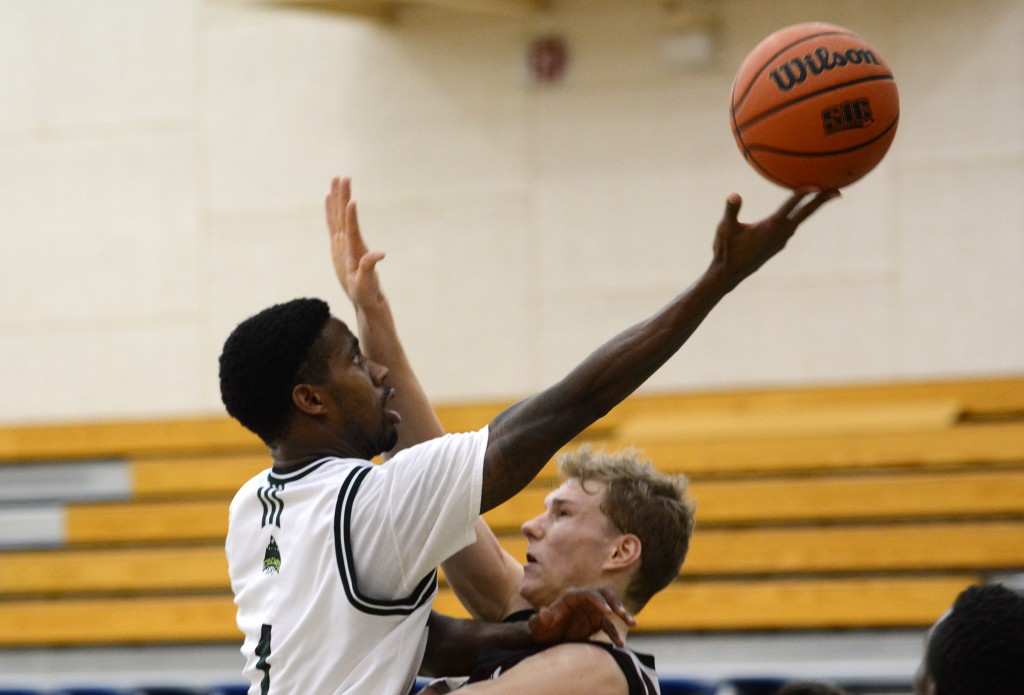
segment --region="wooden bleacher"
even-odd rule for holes
[[[923,627],[934,621],[964,587],[996,573],[1024,572],[1024,377],[1013,378],[647,395],[632,397],[577,440],[604,448],[639,447],[662,470],[688,473],[698,506],[698,529],[679,580],[656,597],[639,616],[640,629],[651,631],[740,631],[789,629]],[[270,463],[258,440],[232,421],[216,418],[0,428],[0,468],[59,462],[72,466],[99,460],[123,460],[131,490],[125,499],[65,502],[62,506],[63,537],[52,547],[0,549],[0,648],[67,645],[238,642],[223,550],[228,501],[240,484]],[[518,526],[538,513],[555,477],[550,465],[527,491],[486,515],[508,549],[521,560],[526,550]],[[442,421],[450,431],[477,429],[508,404],[504,402],[439,407]],[[442,585],[436,608],[457,615],[466,615],[451,592]]]

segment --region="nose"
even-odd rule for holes
[[[539,539],[542,535],[542,515],[540,515],[523,523],[521,527],[521,531],[526,538],[530,540],[534,540]]]
[[[370,372],[373,383],[377,386],[381,386],[389,373],[388,368],[375,362],[370,362]]]

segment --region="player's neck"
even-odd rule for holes
[[[327,457],[370,459],[367,455],[342,437],[317,422],[298,420],[292,426],[288,434],[275,442],[269,449],[274,461],[274,468],[280,471],[293,470]]]
[[[621,639],[625,642],[628,632],[628,628],[624,622],[617,616],[612,614],[607,617],[612,623]],[[590,640],[612,643],[611,638],[601,630],[599,630],[591,636]]]
[[[295,470],[311,463],[327,457],[350,458],[358,458],[355,454],[334,446],[318,445],[307,442],[298,443],[283,441],[271,447],[270,452],[274,462],[274,469],[279,472]]]

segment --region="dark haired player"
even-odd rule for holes
[[[363,357],[357,337],[317,299],[300,299],[271,307],[242,322],[226,341],[220,360],[221,394],[228,412],[265,441],[273,457],[273,467],[245,484],[232,502],[226,548],[251,693],[406,693],[410,688],[427,645],[427,624],[436,587],[436,565],[473,541],[476,518],[521,490],[562,446],[634,391],[679,349],[713,308],[729,292],[784,247],[796,228],[836,192],[795,192],[772,216],[751,225],[739,223],[740,197],[731,195],[716,234],[712,262],[695,283],[654,315],[610,339],[555,385],[506,409],[480,432],[444,436],[402,449],[400,396],[387,385],[388,369],[404,368],[401,359],[384,367]],[[399,452],[375,467],[369,459],[396,448]],[[354,204],[344,214],[355,224]]]
[[[959,594],[951,608],[937,621],[928,634],[924,657],[915,679],[915,695],[1021,695],[1024,691],[1024,595],[998,584],[969,587]]]

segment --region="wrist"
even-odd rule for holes
[[[387,299],[383,291],[378,289],[374,291],[367,297],[351,298],[353,306],[358,310],[373,310],[383,305],[387,305]]]
[[[353,306],[357,315],[360,319],[364,319],[371,324],[383,322],[391,323],[391,315],[390,306],[386,297],[382,292],[376,292],[371,300],[367,301],[353,302]]]
[[[713,260],[703,274],[697,281],[694,287],[722,296],[736,288],[744,278],[724,264],[720,263],[716,260]]]

